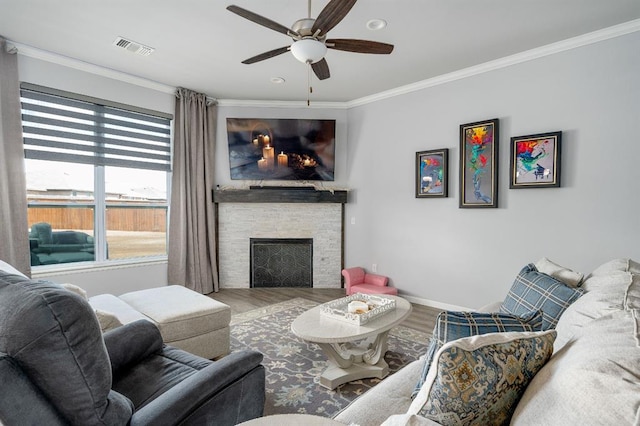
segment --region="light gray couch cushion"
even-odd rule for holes
[[[137,291],[123,294],[119,298],[135,309],[153,320],[157,325],[161,332],[165,342],[173,342],[208,333],[214,330],[228,327],[231,315],[229,306],[182,286],[173,285]]]
[[[114,295],[110,294],[101,294],[89,298],[89,303],[95,309],[115,315],[122,324],[127,324],[141,319],[148,320],[150,319]]]
[[[333,418],[345,424],[370,425],[380,425],[392,414],[406,413],[412,402],[411,395],[422,368],[423,360],[419,359],[409,364],[396,373],[386,378],[379,384],[354,401]]]
[[[639,312],[621,310],[595,320],[581,328],[577,335],[562,348],[533,379],[518,405],[513,417],[513,425],[545,425],[564,426],[587,425],[640,425],[640,361],[640,350],[635,341],[635,323]]]
[[[639,288],[640,272],[638,264],[628,259],[615,259],[604,264],[597,268],[586,278],[582,287],[587,291],[584,295],[565,310],[556,328],[558,335],[554,347],[556,352],[561,348],[583,327],[595,319],[605,316],[625,308],[627,303],[634,305],[635,289]]]
[[[640,341],[637,334],[640,327],[640,311],[635,309],[636,295],[640,286],[640,265],[629,259],[614,259],[595,269],[586,279],[583,286],[588,292],[564,312],[557,327],[556,353],[530,384],[514,415],[516,425],[554,424],[559,426],[580,424],[587,425],[640,425]]]

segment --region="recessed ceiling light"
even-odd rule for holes
[[[387,22],[381,19],[371,19],[373,20],[369,20],[366,24],[366,27],[370,30],[379,30],[384,28],[387,26]]]
[[[281,77],[272,77],[271,80],[272,83],[277,84],[281,84],[285,82],[285,79]]]

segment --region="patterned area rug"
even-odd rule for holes
[[[266,369],[266,402],[264,415],[291,413],[303,413],[331,417],[359,396],[380,382],[377,378],[359,380],[341,385],[336,390],[329,390],[319,385],[319,376],[327,366],[326,357],[318,345],[304,341],[293,334],[290,329],[290,325],[296,317],[318,304],[305,299],[298,298],[233,316],[231,323],[231,350],[253,349],[264,353],[263,365]],[[430,335],[402,326],[397,326],[390,331],[388,342],[388,351],[384,357],[392,374],[425,353]]]

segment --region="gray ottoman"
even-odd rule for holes
[[[119,298],[154,322],[158,327],[165,343],[208,359],[213,359],[229,353],[229,340],[231,311],[229,306],[181,286],[174,285],[165,287],[160,287],[123,294]]]

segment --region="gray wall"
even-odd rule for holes
[[[640,32],[355,108],[349,109],[348,182],[353,191],[352,203],[348,204],[346,232],[346,265],[377,266],[378,272],[390,276],[394,285],[407,295],[447,304],[474,307],[503,298],[521,267],[544,256],[578,271],[588,273],[600,264],[615,257],[640,258],[639,237],[640,183],[638,124],[640,117]],[[459,124],[493,118],[500,118],[499,189],[499,209],[458,209]],[[508,179],[510,137],[563,130],[562,187],[509,190]],[[450,148],[449,199],[415,199],[415,152],[435,148]]]

